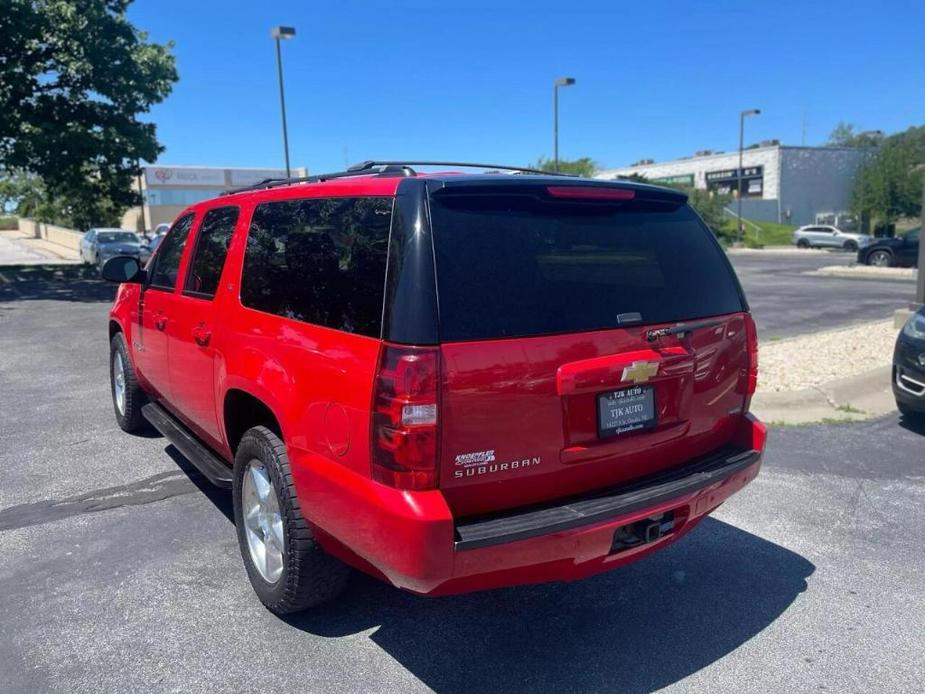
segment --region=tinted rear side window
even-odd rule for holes
[[[197,237],[194,254],[186,280],[185,290],[194,294],[211,297],[216,293],[230,242],[239,214],[238,207],[225,207],[209,210],[204,216]]]
[[[380,335],[386,263],[393,198],[370,198],[305,199],[260,204],[254,211],[247,242],[241,288],[241,302],[250,308],[340,330],[375,337]]]
[[[617,205],[549,201],[529,195],[442,195],[433,196],[431,208],[437,269],[441,340],[447,341],[543,335],[620,327],[633,314],[639,314],[643,323],[671,322],[741,311],[743,305],[737,281],[710,233],[687,205],[636,202]]]

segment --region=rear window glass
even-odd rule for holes
[[[718,245],[688,206],[637,201],[620,205],[552,202],[528,195],[446,195],[433,196],[431,208],[437,269],[441,340],[448,341],[542,335],[622,327],[637,313],[643,324],[687,320],[743,310],[737,283]]]
[[[260,204],[254,211],[246,245],[241,290],[241,301],[245,306],[297,320],[372,337],[380,337],[386,262],[393,198],[368,197],[360,198],[304,199]]]

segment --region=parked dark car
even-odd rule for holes
[[[921,229],[917,228],[908,232],[903,236],[888,238],[879,238],[871,244],[861,247],[858,252],[858,264],[886,267],[915,267],[917,264],[919,248],[919,240]]]
[[[925,421],[925,306],[907,320],[897,339],[893,363],[893,389],[899,411],[905,416],[918,421]]]

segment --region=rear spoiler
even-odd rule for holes
[[[522,177],[510,176],[466,176],[466,177],[426,180],[431,195],[452,194],[456,195],[475,194],[481,195],[504,194],[523,194],[552,199],[570,199],[594,202],[637,200],[670,203],[681,205],[688,200],[687,194],[677,189],[625,181],[608,181],[597,179],[550,177],[545,179],[539,176]],[[575,191],[573,196],[569,194],[570,189]]]

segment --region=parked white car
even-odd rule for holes
[[[843,232],[835,226],[825,225],[805,225],[795,231],[792,240],[793,244],[800,248],[838,248],[852,252],[856,252],[860,248],[871,243],[872,238],[867,234]]]

